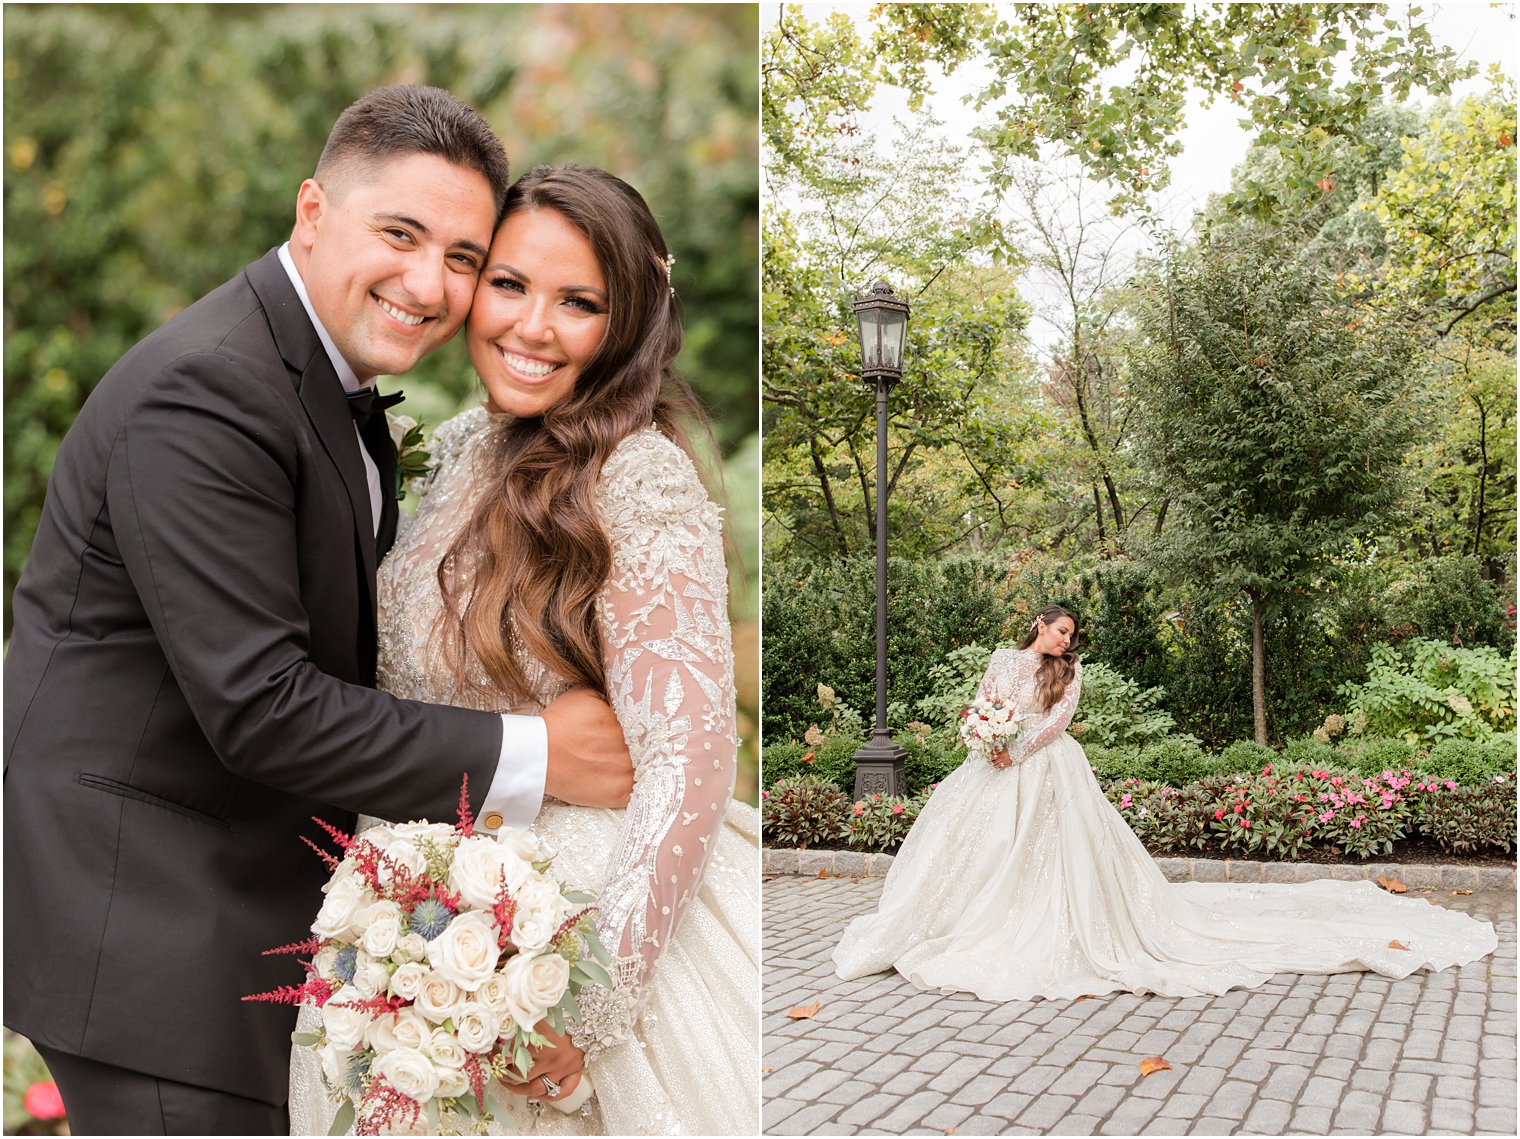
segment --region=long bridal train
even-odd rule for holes
[[[994,1002],[1126,991],[1186,997],[1261,985],[1278,973],[1324,974],[1365,969],[1393,978],[1472,962],[1494,951],[1498,941],[1492,925],[1417,899],[1395,897],[1366,882],[1326,881],[1293,885],[1170,883],[1098,786],[1081,747],[1064,731],[1075,709],[1081,674],[1049,712],[1037,708],[1033,690],[1040,657],[1025,650],[1001,650],[993,655],[982,689],[1011,695],[1032,718],[1021,759],[1006,771],[969,760],[939,785],[917,820],[887,875],[879,910],[853,921],[832,955],[838,974],[847,979],[895,968],[920,988],[965,991]]]

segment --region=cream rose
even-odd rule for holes
[[[341,879],[333,883],[311,927],[312,932],[322,938],[334,938],[347,937],[353,930],[358,913],[375,899],[369,893],[362,880],[355,876]]]
[[[461,1069],[455,1068],[438,1067],[435,1063],[435,1069],[438,1079],[438,1085],[435,1095],[445,1098],[462,1096],[471,1091],[469,1078]]]
[[[389,885],[393,883],[396,876],[394,867],[401,867],[415,875],[425,872],[427,862],[426,857],[412,840],[404,838],[396,838],[385,852],[386,860],[378,866],[378,877],[382,883]]]
[[[379,1015],[371,1021],[366,1034],[366,1044],[378,1053],[385,1053],[400,1048],[421,1049],[431,1031],[431,1027],[414,1009],[404,1008],[394,1013]]]
[[[420,962],[426,960],[427,941],[418,933],[409,932],[400,937],[391,957],[399,962],[411,961]]]
[[[379,901],[365,908],[359,916],[359,923],[363,930],[361,941],[362,948],[373,958],[385,958],[394,951],[402,934],[402,916],[400,908],[394,901]]]
[[[449,886],[461,895],[466,904],[473,907],[488,908],[494,904],[503,884],[507,879],[505,867],[508,860],[514,860],[514,856],[493,840],[480,837],[462,839],[454,854],[449,874]]]
[[[458,1043],[465,1051],[475,1053],[488,1053],[494,1048],[500,1033],[500,1022],[496,1013],[486,1005],[477,1000],[463,1002],[456,1011],[453,1018]]]
[[[474,999],[490,1010],[496,1017],[498,1021],[511,1020],[511,1003],[509,998],[505,979],[502,973],[496,972],[475,991]]]
[[[502,974],[511,1017],[524,1031],[531,1030],[549,1009],[559,1003],[568,984],[569,976],[569,964],[564,958],[553,954],[538,955],[518,954],[511,958]]]
[[[439,1068],[461,1069],[469,1056],[453,1033],[438,1027],[431,1033],[425,1049]]]
[[[420,962],[412,961],[400,965],[390,977],[389,994],[410,1001],[415,1001],[429,972],[426,966]]]
[[[347,1000],[364,998],[350,987],[346,987],[324,1004],[321,1010],[323,1024],[328,1042],[343,1051],[351,1051],[362,1043],[370,1018],[369,1012],[355,1007]]]
[[[467,992],[472,992],[495,971],[500,953],[496,926],[488,914],[476,910],[458,915],[438,937],[428,942],[428,959],[435,972],[450,980]]]
[[[389,980],[389,970],[383,963],[374,960],[361,950],[357,954],[355,969],[351,984],[362,998],[367,999],[375,997],[387,988]]]
[[[348,1050],[339,1048],[330,1041],[317,1050],[324,1077],[330,1086],[337,1088],[344,1088],[349,1059],[352,1053]]]
[[[436,972],[430,971],[424,978],[413,1001],[413,1007],[431,1023],[440,1024],[449,1018],[463,998],[462,992],[455,983]]]
[[[527,864],[546,860],[547,856],[537,837],[530,830],[513,828],[497,831],[497,844]]]
[[[383,1076],[398,1092],[424,1104],[436,1094],[439,1082],[438,1075],[432,1060],[420,1050],[411,1048],[397,1048],[379,1057],[372,1070],[378,1075]]]
[[[456,833],[452,824],[421,821],[412,821],[405,823],[395,824],[390,828],[397,838],[406,838],[415,841],[423,840],[440,841],[451,837]]]
[[[520,950],[535,952],[544,948],[560,924],[570,913],[569,907],[554,884],[541,876],[534,876],[522,884],[515,894],[517,905],[509,938]]]
[[[338,950],[336,946],[328,944],[318,951],[313,960],[313,965],[318,975],[325,979],[336,983],[336,965]]]

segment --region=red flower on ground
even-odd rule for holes
[[[50,1081],[32,1083],[24,1094],[22,1106],[27,1113],[37,1120],[53,1120],[65,1118],[65,1108],[56,1084]]]

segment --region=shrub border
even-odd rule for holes
[[[1395,877],[1411,889],[1516,890],[1516,870],[1506,867],[1392,863],[1375,861],[1364,864],[1269,862],[1199,858],[1158,857],[1154,859],[1168,881],[1289,883],[1327,879],[1375,882],[1378,877]],[[763,847],[763,875],[768,876],[883,877],[891,867],[894,855],[853,851],[784,849]]]

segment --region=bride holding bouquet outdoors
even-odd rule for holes
[[[1492,925],[1414,898],[1394,898],[1369,882],[1326,881],[1296,884],[1169,883],[1098,785],[1081,747],[1067,733],[1081,692],[1082,668],[1073,650],[1079,631],[1077,615],[1057,605],[1040,609],[1018,649],[994,652],[968,717],[969,758],[936,788],[892,864],[877,913],[854,920],[832,954],[838,974],[847,979],[894,967],[920,988],[969,991],[986,1000],[1066,999],[1122,991],[1188,996],[1262,985],[1278,974],[1369,970],[1391,977],[1463,964],[1492,953],[1498,942]],[[999,703],[1019,712],[996,725],[982,718]]]

